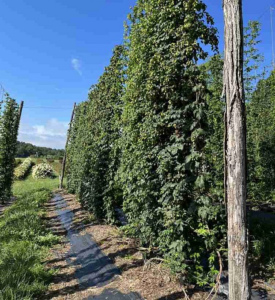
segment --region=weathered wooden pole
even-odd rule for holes
[[[225,30],[224,31],[225,47],[224,54],[224,94],[226,98],[226,105],[225,122],[226,126],[225,145],[225,172],[226,176],[225,181],[225,192],[227,204],[228,220],[228,252],[229,274],[229,300],[245,300],[250,299],[250,291],[248,273],[248,240],[246,210],[247,187],[246,154],[246,130],[245,101],[243,75],[243,28],[242,5],[242,0],[224,0],[223,3]]]
[[[21,101],[19,108],[18,117],[16,125],[16,140],[17,138],[20,125],[21,118],[24,105],[24,101]]]
[[[74,105],[70,121],[69,126],[69,130],[68,130],[66,142],[64,155],[62,164],[62,168],[60,178],[60,184],[59,188],[62,189],[63,187],[63,183],[65,171],[66,165],[67,150],[67,146],[69,141],[69,137],[73,120],[76,106],[76,103],[74,103]]]
[[[19,115],[18,124],[20,125],[21,118],[24,105],[24,101],[21,101],[19,109]]]

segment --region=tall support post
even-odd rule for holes
[[[224,31],[225,47],[224,54],[224,92],[226,99],[226,105],[225,122],[226,126],[225,145],[225,191],[227,205],[228,221],[228,252],[229,274],[229,300],[245,300],[250,299],[250,291],[248,273],[248,243],[247,222],[246,209],[247,187],[246,144],[246,126],[245,103],[243,72],[243,29],[242,0],[224,0],[223,3],[225,30]]]
[[[20,126],[20,124],[21,118],[24,105],[24,101],[21,101],[19,109],[19,119],[18,122]]]
[[[67,146],[69,141],[69,137],[73,120],[76,106],[76,103],[74,103],[74,105],[70,121],[69,126],[69,128],[66,141],[65,150],[62,164],[62,168],[60,178],[60,184],[59,188],[62,189],[63,189],[63,183],[65,172],[66,165],[67,151]]]
[[[17,131],[16,134],[16,138],[17,138],[20,125],[21,118],[24,105],[24,101],[21,101],[19,108],[18,117],[16,127],[17,127],[16,130]]]

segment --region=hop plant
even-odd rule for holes
[[[49,177],[51,178],[55,177],[54,171],[51,165],[50,165],[46,163],[42,163],[37,165],[33,168],[32,175],[34,179],[44,179]]]
[[[15,179],[20,180],[20,179],[24,179],[28,174],[33,164],[33,163],[31,159],[32,158],[28,158],[24,160],[24,162],[15,169],[14,174]]]

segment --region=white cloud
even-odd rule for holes
[[[71,62],[72,66],[76,72],[78,72],[79,75],[82,76],[81,66],[81,62],[80,60],[76,58],[72,58]]]
[[[24,142],[31,143],[35,145],[40,146],[61,149],[65,147],[65,145],[68,127],[68,123],[64,122],[61,122],[56,119],[51,119],[44,125],[40,125],[42,124],[31,126],[24,124],[23,123],[20,127],[18,140]]]

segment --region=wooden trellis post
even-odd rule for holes
[[[224,34],[225,43],[224,60],[224,91],[226,99],[225,130],[226,130],[225,141],[225,192],[227,204],[228,218],[228,254],[229,276],[229,300],[246,300],[250,299],[250,291],[248,273],[248,242],[246,210],[247,187],[246,152],[246,126],[245,103],[243,72],[244,51],[243,38],[243,29],[242,0],[224,0],[223,4],[225,29]]]
[[[19,111],[18,125],[19,127],[21,119],[22,113],[22,112],[24,105],[24,101],[21,101]]]

